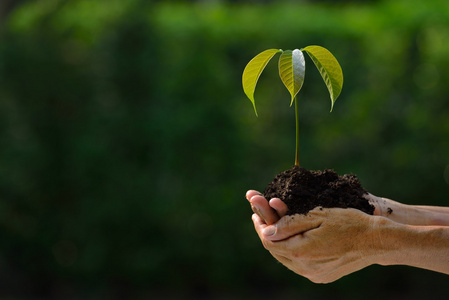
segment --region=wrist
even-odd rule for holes
[[[382,216],[372,216],[370,222],[370,228],[367,235],[367,240],[368,242],[363,250],[363,254],[366,261],[371,265],[373,264],[388,265],[388,258],[392,249],[388,246],[391,242],[389,239],[389,235],[390,231],[394,231],[396,226],[404,226],[402,225]]]

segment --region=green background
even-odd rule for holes
[[[244,197],[247,189],[263,190],[275,175],[294,164],[294,109],[289,106],[291,98],[279,79],[275,58],[261,76],[256,91],[258,119],[241,86],[241,75],[248,60],[268,48],[294,49],[319,44],[332,52],[340,62],[345,76],[343,90],[331,114],[329,94],[311,60],[306,57],[306,79],[299,96],[301,165],[309,169],[333,169],[340,174],[355,173],[369,192],[405,203],[449,206],[449,3],[445,0],[351,1],[198,1],[192,2],[121,0],[40,0],[2,6],[0,25],[0,299],[277,299],[404,299],[443,298],[449,291],[447,275],[401,266],[372,266],[327,285],[314,284],[279,265],[263,247],[253,229],[250,207]]]

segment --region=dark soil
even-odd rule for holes
[[[295,165],[292,169],[283,172],[277,175],[264,191],[264,195],[266,199],[279,198],[285,202],[289,209],[287,215],[300,214],[305,214],[316,207],[333,208],[333,207],[346,208],[355,208],[372,215],[374,211],[374,207],[362,196],[368,193],[361,185],[356,176],[347,174],[340,176],[332,170],[316,171],[310,171]]]

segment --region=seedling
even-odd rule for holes
[[[343,75],[341,67],[335,57],[325,48],[318,46],[308,46],[301,49],[290,50],[272,49],[266,50],[257,55],[248,63],[243,72],[242,81],[244,91],[252,103],[256,116],[258,116],[254,98],[254,93],[259,77],[268,63],[277,53],[281,53],[279,60],[279,76],[291,95],[291,107],[295,102],[296,134],[295,165],[299,166],[299,123],[297,95],[303,84],[305,76],[305,62],[302,50],[308,54],[318,69],[329,91],[331,100],[331,112],[337,98],[341,92],[343,84]]]

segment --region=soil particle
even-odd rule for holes
[[[294,165],[292,168],[277,175],[264,191],[264,195],[266,199],[279,198],[285,202],[289,209],[287,215],[300,214],[305,214],[316,207],[333,208],[333,207],[346,208],[355,208],[372,215],[374,211],[374,207],[363,196],[368,193],[361,185],[357,177],[351,174],[347,174],[340,176],[332,170],[316,171],[311,171]]]

